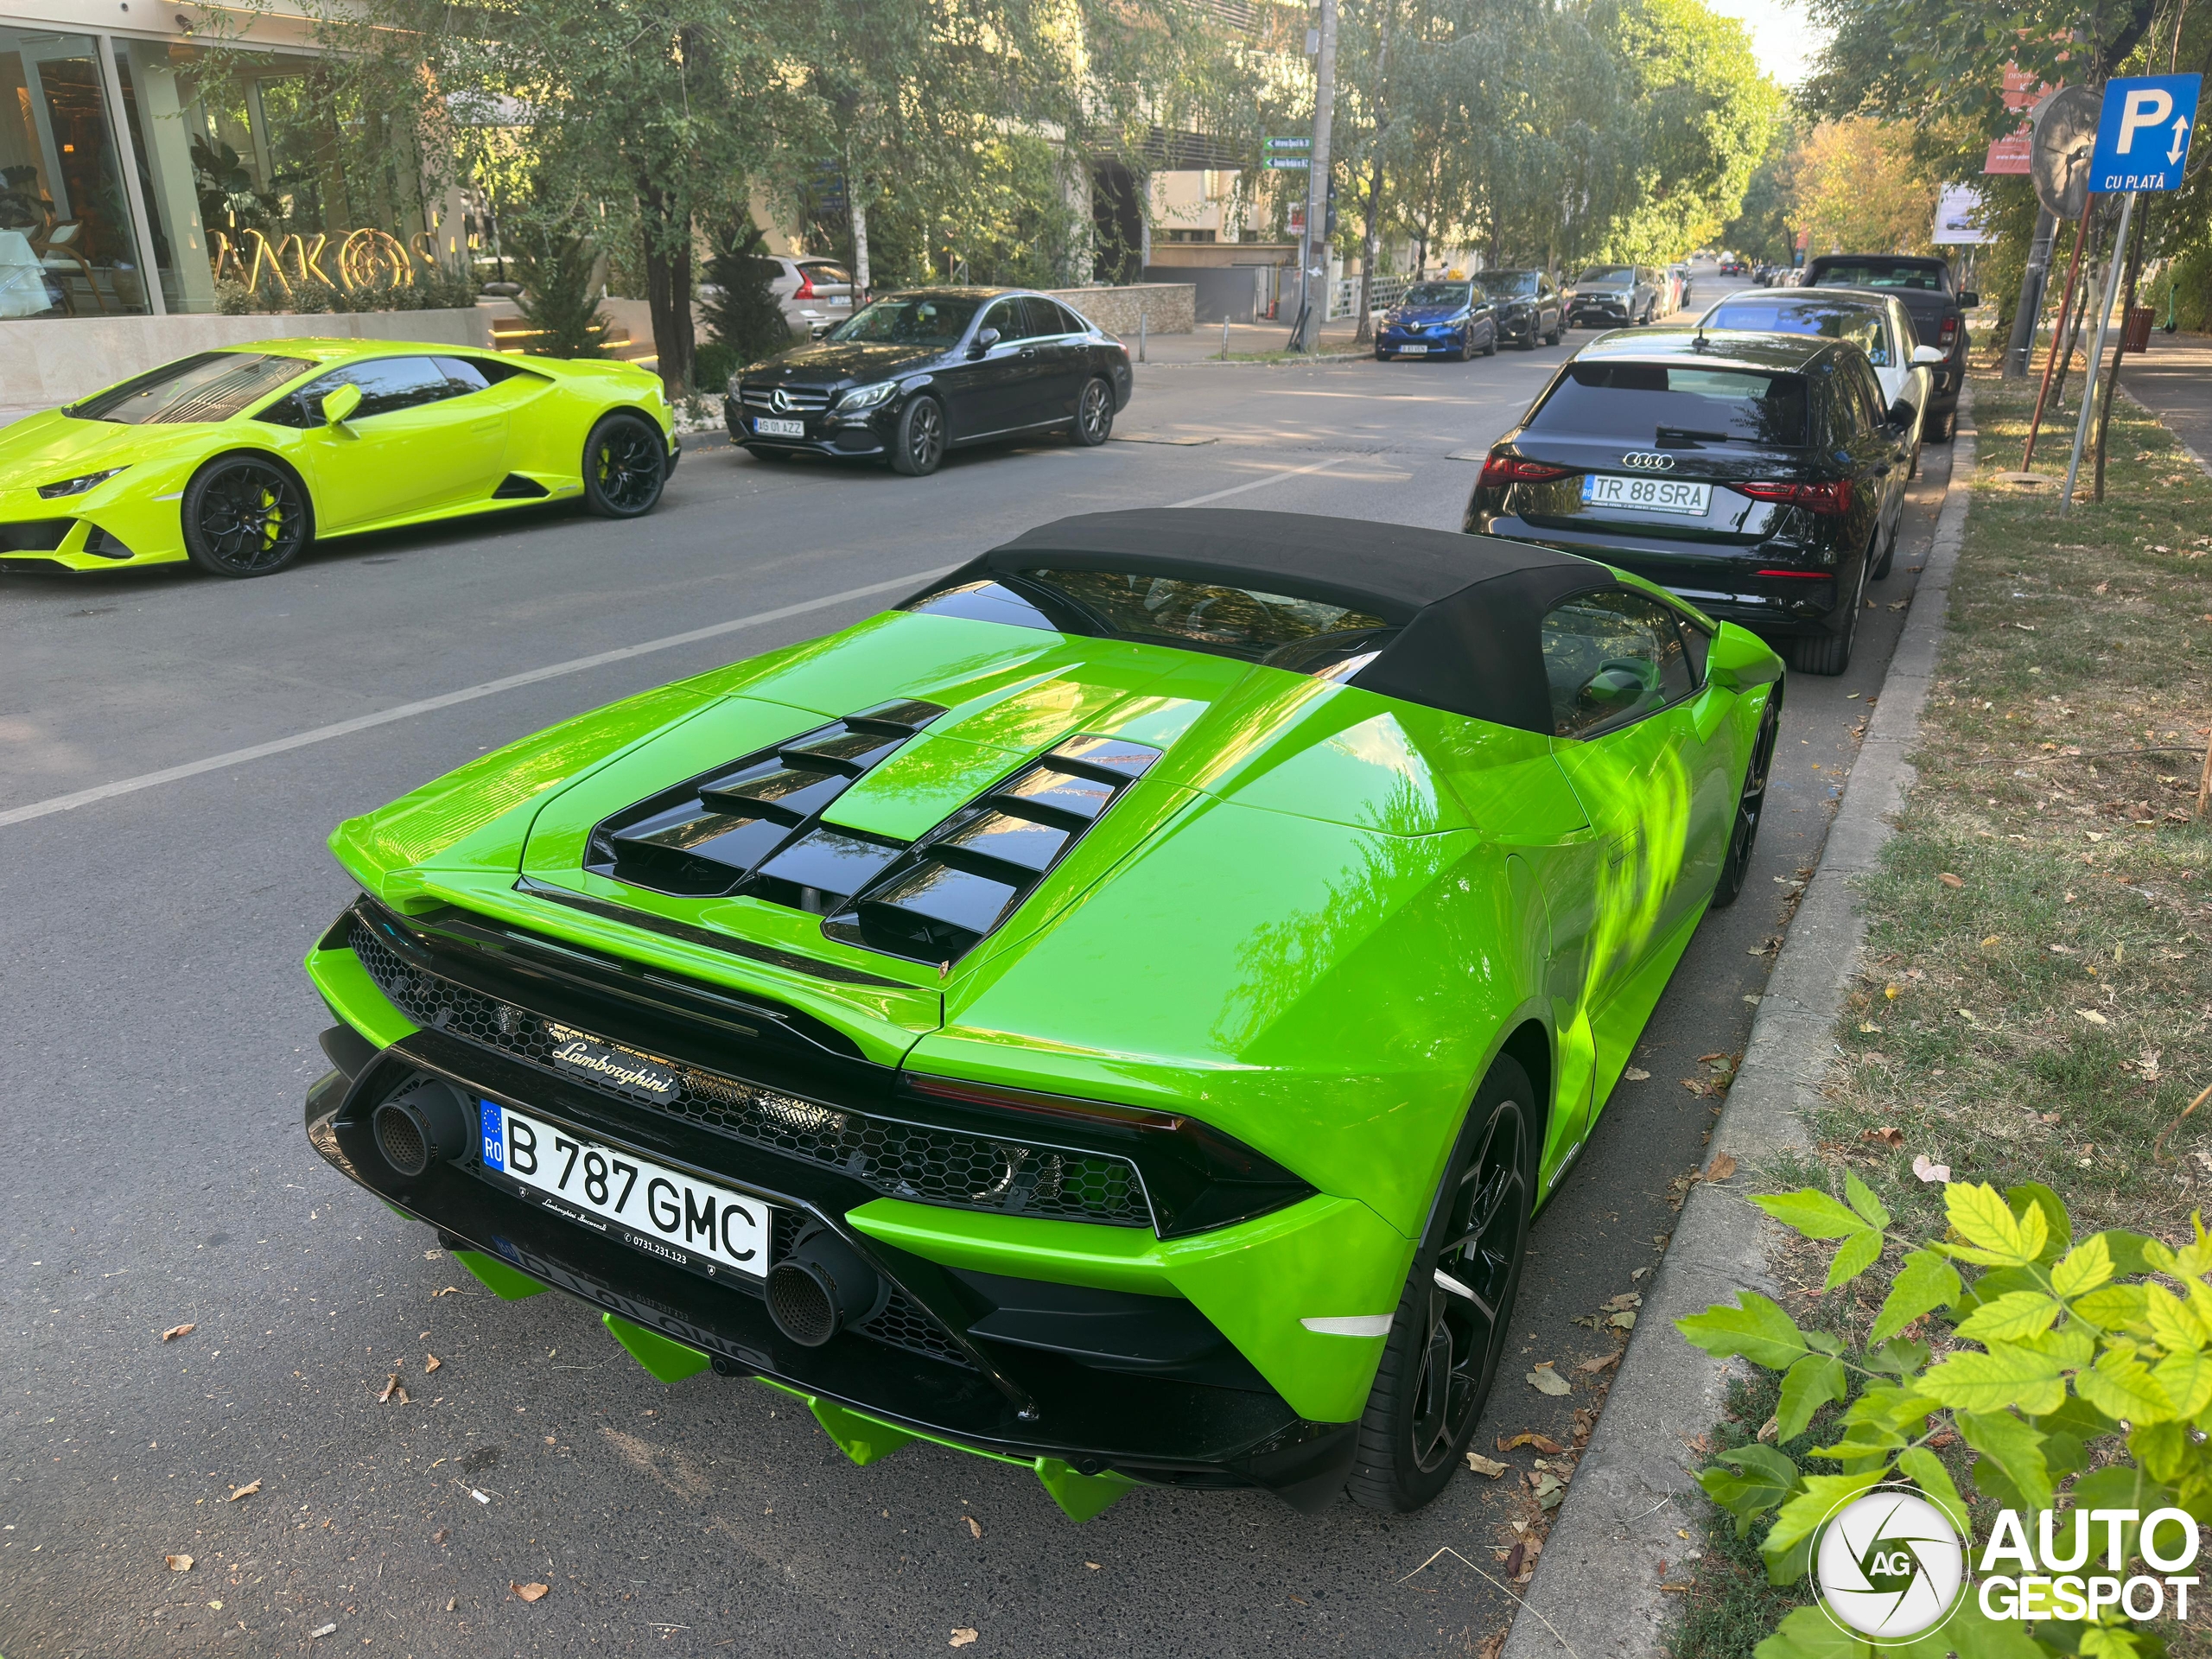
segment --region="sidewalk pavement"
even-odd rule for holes
[[[2183,334],[2169,335],[2154,332],[2148,354],[2126,358],[2121,364],[2120,378],[2124,389],[2155,413],[2199,465],[2212,472],[2212,336]]]
[[[1144,343],[1145,363],[1154,365],[1185,365],[1219,359],[1223,349],[1224,324],[1199,324],[1192,334],[1149,335]],[[1290,320],[1227,325],[1232,360],[1238,354],[1283,352],[1290,337]],[[1318,354],[1368,353],[1370,347],[1353,343],[1357,321],[1347,316],[1323,325]],[[1136,334],[1120,336],[1135,360],[1140,345]]]

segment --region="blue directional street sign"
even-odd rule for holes
[[[2088,185],[2093,192],[2174,191],[2180,187],[2196,116],[2202,76],[2191,73],[2110,79],[2106,85]]]

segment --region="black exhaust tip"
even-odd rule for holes
[[[891,1287],[841,1236],[819,1226],[802,1236],[791,1255],[769,1271],[766,1289],[769,1313],[779,1331],[791,1340],[809,1348],[823,1346],[842,1331],[875,1316],[889,1300]]]
[[[419,1075],[377,1107],[371,1118],[372,1135],[379,1154],[396,1173],[410,1179],[422,1176],[434,1162],[458,1156],[467,1142],[467,1111],[455,1089],[441,1080]]]

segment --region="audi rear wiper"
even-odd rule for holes
[[[1735,441],[1732,434],[1662,425],[1656,428],[1655,442],[1657,448],[1694,447],[1699,442],[1724,442]]]

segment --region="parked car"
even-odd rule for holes
[[[1885,409],[1910,411],[1905,424],[1911,435],[1911,458],[1907,477],[1917,474],[1924,412],[1932,393],[1934,371],[1944,360],[1939,349],[1918,343],[1909,314],[1894,294],[1837,289],[1781,296],[1743,292],[1718,302],[1700,321],[1700,328],[1808,335],[1849,340],[1865,351],[1879,382]]]
[[[1668,273],[1673,283],[1673,304],[1671,310],[1684,309],[1690,304],[1693,289],[1693,270],[1687,263],[1678,263],[1668,268]]]
[[[833,259],[813,257],[791,257],[771,255],[766,257],[778,269],[770,283],[795,334],[803,337],[849,318],[853,309],[855,286],[849,270]]]
[[[1560,289],[1547,271],[1522,269],[1497,269],[1478,272],[1472,279],[1478,293],[1488,300],[1496,311],[1498,343],[1533,350],[1540,341],[1547,346],[1558,344],[1566,328],[1565,303]]]
[[[811,454],[885,460],[900,474],[918,477],[936,471],[948,448],[1063,428],[1082,446],[1103,444],[1134,387],[1128,350],[1071,308],[1045,294],[993,288],[922,289],[886,296],[829,330],[821,340],[739,370],[728,381],[724,421],[734,440],[756,455]]]
[[[1849,664],[1866,586],[1888,575],[1900,527],[1911,440],[1906,409],[1886,409],[1866,353],[1850,342],[1814,336],[1714,335],[1692,327],[1603,336],[1567,363],[1525,416],[1495,444],[1469,501],[1463,526],[1468,532],[1512,537],[1596,557],[1662,585],[1710,614],[1786,640],[1792,667],[1817,675],[1840,675]]]
[[[1413,283],[1376,330],[1374,353],[1378,360],[1408,358],[1446,357],[1463,361],[1477,353],[1494,356],[1498,344],[1497,321],[1492,306],[1474,283],[1464,279]]]
[[[1941,257],[1890,255],[1833,255],[1814,258],[1804,270],[1803,287],[1870,289],[1895,293],[1910,315],[1920,343],[1937,348],[1944,360],[1936,368],[1931,399],[1925,419],[1926,436],[1933,442],[1948,442],[1955,433],[1956,410],[1965,379],[1969,339],[1964,313],[1980,304],[1978,293],[1956,289],[1951,267]]]
[[[500,355],[442,344],[310,338],[268,340],[195,353],[0,430],[0,574],[88,571],[186,561],[211,574],[240,578],[273,574],[295,562],[317,540],[555,500],[579,501],[601,516],[628,518],[652,511],[678,459],[670,408],[658,375],[629,363]]]
[[[1658,273],[1645,266],[1593,266],[1583,271],[1567,296],[1570,327],[1602,328],[1649,325],[1659,309]]]
[[[844,632],[652,691],[521,741],[337,829],[329,846],[359,890],[305,957],[332,1017],[303,1123],[313,1152],[433,1236],[504,1298],[552,1290],[581,1301],[657,1376],[702,1392],[755,1377],[783,1389],[860,1465],[922,1440],[997,1460],[974,1479],[1033,1478],[1078,1522],[1139,1487],[1261,1489],[1300,1509],[1418,1510],[1459,1475],[1494,1380],[1526,1369],[1512,1320],[1532,1220],[1584,1147],[1702,915],[1743,889],[1779,727],[1782,664],[1758,639],[1601,564],[1530,545],[1379,522],[1224,509],[1151,509],[1069,517],[1018,535]],[[692,1449],[755,1455],[786,1437],[704,1403]],[[607,1391],[583,1370],[568,1402],[587,1410]],[[378,1220],[393,1263],[416,1248]]]

